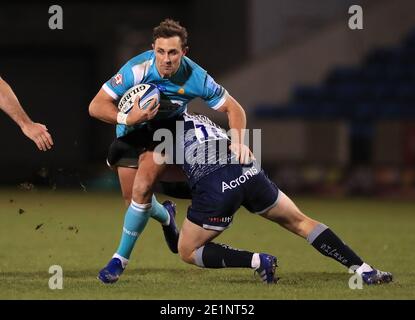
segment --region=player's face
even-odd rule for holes
[[[155,52],[156,58],[156,66],[159,72],[162,77],[169,77],[173,75],[180,67],[181,59],[186,53],[182,46],[181,39],[177,36],[167,38],[157,38],[153,44],[153,48]]]

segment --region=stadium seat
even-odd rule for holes
[[[415,117],[415,28],[408,35],[403,41],[402,46],[378,48],[369,53],[360,65],[343,67],[339,66],[334,68],[320,85],[314,86],[299,85],[293,89],[291,102],[283,105],[276,105],[260,106],[255,109],[255,116],[262,118],[287,118],[320,119],[348,119],[352,121],[359,120],[374,120],[381,118],[406,119],[406,117]]]

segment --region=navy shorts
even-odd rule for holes
[[[275,184],[267,177],[263,171],[258,169],[254,166],[246,167],[239,164],[230,164],[206,176],[198,181],[192,188],[192,203],[188,210],[187,217],[190,221],[206,229],[221,231],[229,227],[232,222],[234,215],[241,205],[243,206],[252,213],[260,214],[264,213],[277,204],[279,191]]]

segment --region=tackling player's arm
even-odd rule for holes
[[[45,151],[52,148],[53,142],[51,135],[48,132],[48,130],[45,125],[39,123],[35,123],[31,120],[22,107],[19,102],[16,96],[10,86],[0,77],[0,107],[4,112],[10,116],[10,118],[18,124],[24,134],[35,143],[40,150]]]
[[[231,144],[230,148],[236,155],[240,163],[249,163],[250,159],[255,159],[249,147],[244,144],[244,138],[246,126],[246,115],[244,110],[240,104],[230,95],[228,94],[225,101],[222,106],[217,109],[217,111],[227,113],[229,124],[231,131]]]
[[[246,125],[246,115],[244,110],[240,104],[220,85],[216,83],[210,75],[206,74],[203,89],[203,95],[202,97],[208,105],[215,110],[227,113],[229,124],[231,131],[231,143],[230,148],[235,155],[236,155],[239,162],[244,164],[249,163],[250,159],[254,159],[253,155],[248,146],[244,145],[244,140]]]

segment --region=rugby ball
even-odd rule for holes
[[[156,106],[160,100],[160,92],[156,86],[152,84],[138,84],[138,85],[131,87],[121,98],[118,104],[118,109],[126,114],[133,108],[135,100],[140,97],[139,105],[140,109],[146,109],[151,102],[155,99],[156,101]]]

